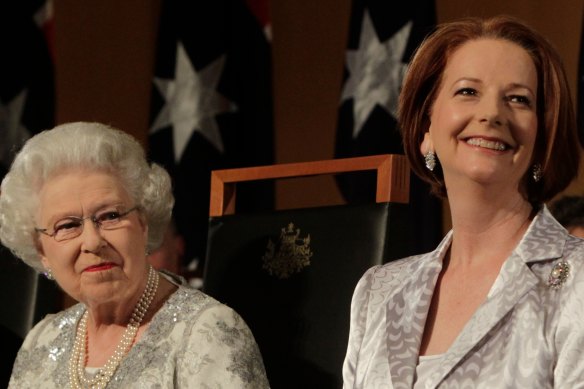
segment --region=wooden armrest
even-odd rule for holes
[[[407,203],[409,199],[409,166],[404,155],[384,155],[305,162],[243,168],[217,170],[211,171],[210,217],[233,214],[235,210],[235,183],[241,182],[271,179],[313,176],[349,172],[373,170],[377,171],[377,179],[376,202],[390,202]]]

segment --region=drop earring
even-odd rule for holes
[[[542,169],[541,164],[537,163],[533,165],[532,170],[532,177],[534,181],[536,183],[540,181],[542,177]]]
[[[48,267],[44,273],[43,271],[43,275],[49,280],[54,280],[54,275],[53,277],[52,270],[49,268]]]
[[[432,171],[435,169],[436,163],[436,155],[434,151],[428,151],[424,156],[425,161],[425,165],[428,170]]]

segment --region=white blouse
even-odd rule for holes
[[[418,363],[416,367],[416,376],[414,380],[414,384],[413,389],[426,389],[429,387],[425,384],[428,384],[429,378],[433,372],[437,370],[445,354],[436,354],[438,355],[423,356],[419,356]]]

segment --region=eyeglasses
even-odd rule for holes
[[[69,216],[57,221],[54,225],[52,233],[48,233],[48,229],[36,228],[35,226],[35,231],[53,238],[58,242],[69,240],[80,236],[83,232],[85,220],[91,220],[96,228],[103,230],[111,230],[120,227],[122,224],[123,218],[133,211],[138,209],[140,206],[135,206],[124,212],[118,211],[120,210],[108,208],[93,215],[82,218],[73,216]]]

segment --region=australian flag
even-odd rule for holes
[[[4,177],[14,157],[26,140],[35,134],[54,125],[54,72],[51,47],[53,41],[52,4],[50,0],[3,1],[0,6],[0,39],[3,57],[0,61],[0,180]],[[0,356],[0,387],[7,387],[14,359],[24,337],[30,329],[35,324],[48,313],[60,310],[60,302],[62,298],[55,284],[42,279],[30,268],[12,256],[6,248],[0,247],[0,342],[2,349]]]
[[[51,51],[53,39],[52,2],[45,0],[25,0],[17,2],[7,1],[0,4],[0,38],[3,55],[0,65],[0,178],[4,176],[16,153],[27,139],[41,130],[51,128],[54,124],[54,71]]]
[[[403,147],[397,123],[398,96],[408,63],[416,48],[435,25],[435,0],[421,0],[392,2],[381,0],[353,0],[346,57],[344,79],[338,121],[335,156],[340,158],[381,154],[403,154]],[[441,234],[441,205],[439,200],[429,195],[429,187],[412,175],[410,190],[410,207],[412,226],[412,241],[417,252],[431,251],[439,241]],[[373,201],[375,192],[375,176],[368,174],[338,176],[339,186],[344,197],[349,203]]]
[[[163,0],[158,38],[157,60],[153,84],[152,111],[149,144],[149,152],[151,159],[165,166],[172,176],[176,201],[174,217],[178,230],[185,238],[187,244],[185,263],[191,263],[193,259],[203,261],[205,257],[209,206],[210,170],[272,164],[274,160],[271,72],[270,32],[266,0],[217,0],[209,1]],[[237,212],[273,208],[273,183],[261,183],[237,187]]]

